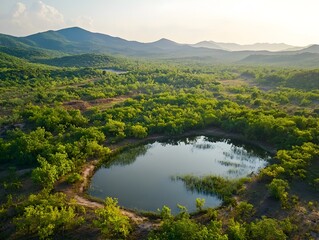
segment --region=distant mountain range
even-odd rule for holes
[[[188,44],[180,44],[164,38],[154,42],[148,43],[144,43],[136,41],[129,41],[121,38],[99,33],[93,33],[81,28],[74,27],[53,31],[48,31],[39,33],[24,37],[17,37],[0,34],[0,51],[18,57],[23,58],[37,62],[42,59],[55,58],[54,62],[56,62],[62,57],[78,54],[106,54],[126,56],[131,57],[186,61],[203,61],[211,63],[224,63],[255,64],[292,65],[310,67],[319,67],[319,45],[313,45],[306,47],[297,47],[281,43],[280,44],[260,43],[249,45],[241,45],[233,43],[221,43],[210,41],[205,41],[190,45]]]
[[[230,51],[244,51],[248,50],[253,51],[270,51],[274,52],[279,51],[296,51],[302,49],[306,47],[300,47],[289,45],[282,43],[258,43],[247,45],[242,45],[235,43],[226,43],[210,41],[204,41],[194,44],[190,46],[197,47],[202,47],[216,49],[220,49]]]

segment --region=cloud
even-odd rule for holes
[[[49,29],[55,29],[62,28],[66,25],[63,14],[56,8],[47,4],[40,0],[37,0],[27,5],[18,1],[13,7],[10,13],[0,20],[0,30],[7,34],[20,35],[25,35],[41,31],[45,31]]]
[[[12,17],[14,18],[18,18],[23,15],[26,11],[26,5],[20,2],[19,2],[15,5],[15,9],[13,11]]]
[[[74,19],[71,19],[70,24],[74,26],[78,26],[86,29],[92,29],[93,27],[93,18],[86,16],[81,16]]]
[[[41,1],[36,1],[32,6],[29,12],[29,13],[33,14],[29,17],[33,20],[41,20],[45,22],[43,23],[56,24],[54,25],[64,24],[64,18],[62,14],[55,8],[49,5],[47,5]],[[38,24],[40,23],[38,22],[34,22]]]

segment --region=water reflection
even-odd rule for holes
[[[128,72],[126,71],[113,69],[107,68],[102,68],[104,69],[100,69],[106,72],[109,72],[119,74],[124,74]]]
[[[151,143],[128,149],[114,157],[113,161],[99,169],[94,175],[88,193],[96,197],[103,198],[107,196],[118,197],[120,205],[130,208],[155,211],[165,205],[169,206],[173,212],[178,212],[177,203],[185,206],[191,211],[195,210],[195,199],[198,197],[206,199],[206,205],[214,207],[221,204],[221,200],[216,196],[208,195],[203,192],[195,192],[188,190],[181,181],[172,181],[174,176],[178,176],[188,174],[196,176],[212,175],[225,177],[231,179],[243,177],[264,167],[268,158],[267,153],[264,152],[251,146],[247,146],[241,143],[219,138],[201,136],[199,137],[190,137],[179,139],[171,139],[164,141],[158,141]]]
[[[114,157],[111,161],[103,164],[104,167],[108,168],[112,166],[122,166],[129,165],[135,162],[138,156],[144,156],[149,148],[152,146],[148,144],[149,145],[141,145],[122,152]]]

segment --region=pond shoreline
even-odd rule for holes
[[[243,142],[243,143],[247,143],[260,148],[264,150],[272,155],[275,155],[277,151],[275,147],[269,145],[261,141],[253,141],[246,139],[243,135],[235,133],[230,133],[215,127],[210,127],[208,128],[195,130],[191,130],[181,134],[173,136],[163,135],[152,135],[142,139],[130,138],[125,139],[120,142],[108,145],[105,145],[111,149],[112,154],[116,154],[121,151],[129,147],[135,146],[149,142],[157,141],[162,140],[173,138],[187,137],[203,135],[206,136],[222,137],[220,138],[239,140]],[[85,192],[90,183],[91,179],[95,172],[97,168],[102,162],[101,160],[94,160],[86,164],[82,170],[81,174],[83,181],[80,186],[76,191],[76,192],[81,194]]]
[[[190,130],[184,133],[176,135],[166,135],[154,134],[142,139],[130,138],[125,139],[120,142],[108,145],[105,146],[108,147],[113,151],[111,152],[116,151],[122,148],[130,147],[132,146],[154,141],[163,140],[172,138],[191,137],[202,135],[206,136],[219,137],[226,139],[230,139],[239,140],[244,143],[250,144],[258,147],[264,150],[272,155],[276,154],[277,150],[275,147],[268,144],[262,141],[255,141],[249,140],[242,135],[237,133],[230,133],[216,127],[209,127],[202,129]]]
[[[145,143],[158,141],[173,138],[190,137],[202,135],[206,136],[219,137],[226,139],[230,139],[239,140],[244,143],[247,143],[260,148],[266,151],[272,155],[276,155],[276,148],[265,143],[261,141],[253,141],[246,139],[243,135],[235,133],[230,133],[218,128],[214,127],[207,127],[209,128],[188,131],[182,134],[176,135],[175,136],[161,135],[158,134],[149,136],[143,139],[129,138],[125,139],[120,142],[112,144],[106,142],[105,146],[111,149],[112,154],[116,154],[121,151],[125,150],[126,148],[139,145]],[[85,192],[91,182],[92,177],[102,162],[101,160],[92,160],[83,165],[81,173],[82,178],[82,182],[78,185],[74,186],[70,185],[69,189],[67,191],[63,191],[68,195],[76,199],[77,203],[83,206],[94,209],[103,207],[103,204],[99,201],[89,196]],[[132,221],[137,227],[137,231],[148,231],[154,227],[158,227],[158,222],[151,221],[145,217],[144,217],[137,211],[133,209],[128,209],[121,206],[122,212],[125,215],[129,216]]]

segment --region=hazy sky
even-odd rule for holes
[[[154,41],[164,37],[182,43],[193,43],[205,40],[210,40],[226,42],[246,43],[265,42],[278,43],[283,42],[294,45],[305,45],[319,43],[319,0],[313,0],[112,0],[4,0],[0,0],[1,4],[0,13],[0,32],[11,35],[22,36],[51,29],[58,29],[73,26],[79,26],[94,32],[99,32],[132,40],[147,42]]]

